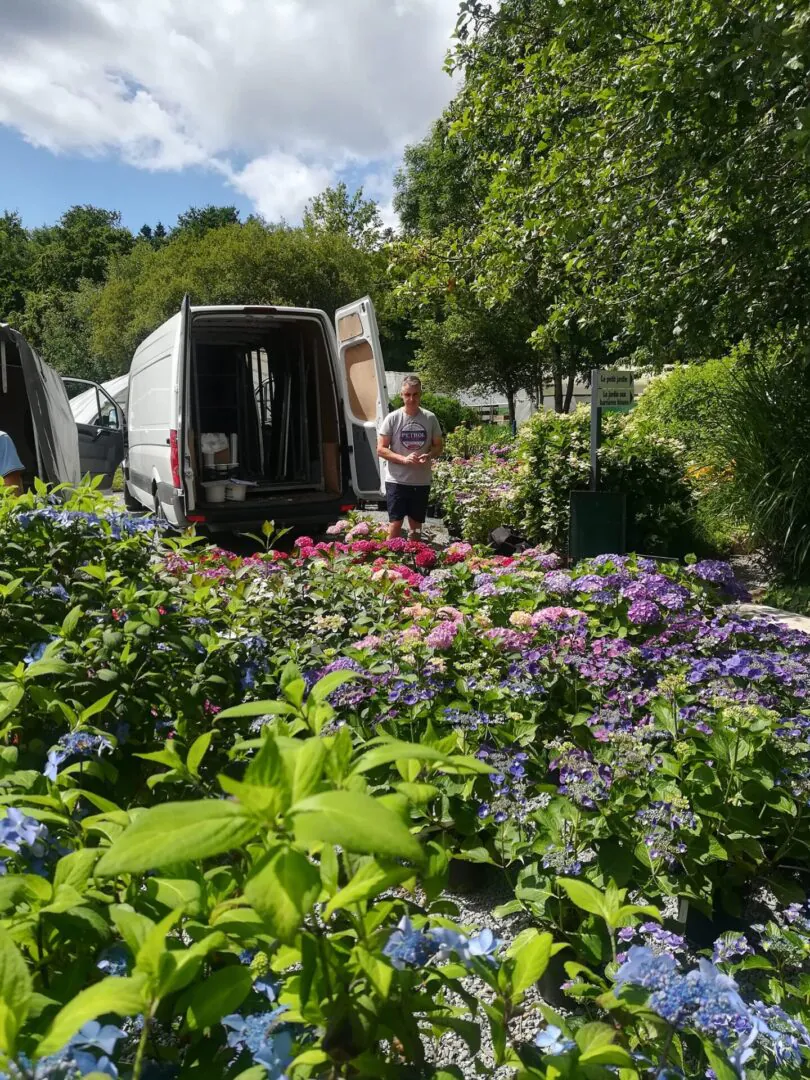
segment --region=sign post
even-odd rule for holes
[[[600,466],[598,452],[601,446],[602,426],[602,409],[599,401],[600,387],[600,369],[591,369],[591,407],[590,430],[590,490],[594,492],[598,491],[600,478]]]
[[[602,414],[606,411],[626,411],[633,407],[633,372],[611,370],[591,369],[590,482],[588,491],[572,491],[570,497],[569,556],[573,562],[604,553],[624,553],[626,541],[626,497],[625,493],[605,492],[600,490],[601,482],[599,452],[602,441]]]

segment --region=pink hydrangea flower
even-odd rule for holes
[[[459,631],[459,623],[449,620],[445,620],[438,624],[428,635],[426,639],[426,643],[429,647],[437,649],[447,649],[451,647]]]
[[[461,622],[465,619],[463,613],[454,607],[446,605],[438,609],[437,614],[438,619],[450,620],[454,622]]]
[[[531,622],[532,626],[536,627],[545,623],[549,623],[576,618],[588,618],[585,613],[577,609],[559,606],[549,606],[534,613],[531,617]]]
[[[376,650],[382,643],[383,639],[377,635],[370,634],[361,639],[353,644],[351,647],[357,649],[361,649]]]

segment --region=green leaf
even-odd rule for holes
[[[712,1043],[707,1039],[702,1039],[703,1047],[708,1061],[718,1080],[739,1080],[737,1071],[729,1063],[725,1057],[719,1054]]]
[[[333,671],[322,677],[312,688],[309,696],[312,701],[319,703],[325,701],[328,695],[345,683],[362,677],[360,673],[349,670]]]
[[[9,1054],[13,1053],[18,1032],[25,1021],[31,1005],[33,985],[25,960],[10,936],[5,930],[0,930],[0,1050]]]
[[[100,853],[97,849],[80,849],[60,859],[57,863],[53,881],[53,886],[55,893],[62,885],[69,885],[80,893],[84,892]]]
[[[86,723],[88,720],[104,711],[116,695],[117,691],[112,691],[82,711],[79,715],[79,722],[82,724]]]
[[[96,868],[97,876],[108,877],[123,873],[138,873],[183,861],[204,859],[239,847],[253,837],[259,829],[259,823],[246,815],[241,806],[222,800],[201,800],[182,803],[168,803],[151,808],[137,818],[103,855]]]
[[[536,983],[545,971],[551,956],[553,941],[552,935],[532,930],[525,935],[519,935],[522,940],[516,939],[508,953],[514,958],[511,980],[512,1001],[517,1001],[526,989]]]
[[[130,905],[124,904],[111,905],[109,909],[111,919],[134,956],[137,956],[140,949],[154,928],[155,924],[150,918],[135,911]]]
[[[289,703],[271,700],[248,702],[223,710],[217,714],[217,722],[225,719],[260,716],[265,715],[295,715],[298,711]]]
[[[354,950],[354,954],[362,971],[366,974],[375,990],[383,1000],[388,1000],[393,973],[392,967],[381,960],[359,944]]]
[[[582,1056],[614,1042],[616,1034],[614,1029],[604,1023],[594,1022],[586,1024],[576,1032],[575,1040]]]
[[[285,943],[293,943],[298,928],[320,893],[321,885],[319,871],[302,852],[285,846],[276,850],[258,872],[246,883],[244,891],[247,899],[266,921],[273,934]]]
[[[334,896],[325,909],[324,916],[327,920],[336,911],[358,902],[366,900],[389,888],[393,887],[410,877],[414,872],[408,868],[399,866],[384,866],[372,859],[361,866],[348,883]]]
[[[422,861],[422,851],[419,844],[399,817],[371,796],[357,792],[339,790],[317,794],[294,805],[291,812],[295,816],[294,825],[296,838],[302,843],[311,844],[320,843],[337,844],[349,851],[407,859],[417,862]]]
[[[207,751],[214,736],[217,732],[216,729],[211,729],[198,737],[191,746],[188,753],[186,761],[186,766],[189,772],[195,777],[199,778],[199,766],[204,756]]]
[[[144,997],[145,981],[140,977],[108,977],[82,991],[56,1015],[44,1038],[37,1047],[34,1056],[37,1060],[60,1050],[85,1023],[108,1013],[120,1016],[133,1016],[142,1012],[146,1004]]]
[[[63,620],[61,628],[61,634],[64,638],[68,638],[76,628],[84,612],[82,605],[77,605],[70,610]]]
[[[448,754],[429,746],[396,740],[387,741],[372,748],[361,756],[354,768],[354,773],[364,773],[380,766],[396,761],[421,761],[434,763],[438,767],[444,766],[451,767],[455,770],[473,773],[488,774],[494,770],[484,762],[472,757]]]
[[[240,964],[231,966],[216,972],[207,979],[193,988],[188,1002],[186,1021],[189,1028],[193,1030],[200,1030],[211,1027],[225,1016],[237,1010],[251,990],[253,979],[250,969]]]
[[[609,915],[603,894],[593,886],[577,879],[557,878],[557,884],[561,885],[574,904],[580,909],[603,918],[607,919]]]
[[[293,772],[291,788],[291,799],[293,804],[297,803],[313,793],[321,780],[327,754],[327,749],[322,739],[318,737],[313,737],[300,743],[293,756]]]

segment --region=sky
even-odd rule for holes
[[[28,227],[52,223],[71,205],[87,203],[121,211],[124,224],[136,231],[144,224],[172,224],[189,205],[236,205],[244,215],[255,211],[271,221],[298,221],[308,199],[341,179],[380,203],[386,223],[394,223],[391,184],[405,145],[421,139],[454,93],[454,83],[442,68],[457,16],[457,0],[0,0],[3,59],[0,69],[0,208],[19,212]]]

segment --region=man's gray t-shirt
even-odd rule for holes
[[[406,456],[413,452],[426,453],[431,449],[434,439],[441,437],[442,433],[438,420],[432,412],[420,408],[414,416],[408,415],[403,407],[393,411],[386,416],[379,429],[379,434],[390,438],[390,447],[395,453]],[[391,482],[419,486],[430,486],[432,478],[432,462],[406,465],[386,460],[386,479]]]

